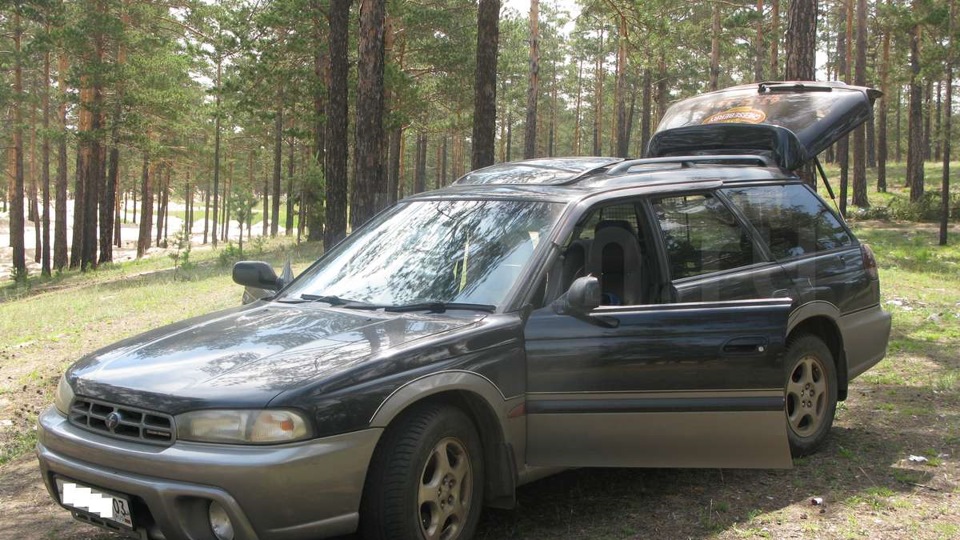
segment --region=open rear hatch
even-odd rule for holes
[[[820,153],[872,117],[872,104],[882,93],[871,88],[852,86],[837,82],[766,82],[738,86],[689,98],[675,103],[667,110],[647,148],[646,157],[661,157],[681,155],[758,153],[774,159],[780,167],[793,170],[812,160]]]

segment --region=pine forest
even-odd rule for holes
[[[0,192],[0,258],[13,279],[99,265],[175,244],[223,246],[255,237],[285,236],[332,245],[379,211],[409,194],[448,185],[469,170],[500,162],[537,157],[599,155],[640,157],[665,108],[680,98],[737,84],[770,80],[836,80],[883,90],[872,121],[825,153],[842,212],[870,212],[870,193],[898,188],[912,203],[929,205],[942,220],[956,219],[959,197],[948,197],[956,23],[955,0],[718,0],[687,2],[650,0],[224,0],[4,0],[0,9],[0,61],[4,187]],[[924,170],[932,163],[943,163],[943,177]]]

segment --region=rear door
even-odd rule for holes
[[[744,300],[740,301],[628,306],[604,306],[581,316],[558,314],[550,305],[532,312],[525,329],[527,361],[527,464],[545,466],[790,468],[784,411],[782,359],[790,299]]]
[[[806,152],[807,158],[811,159],[872,117],[872,104],[882,93],[871,88],[852,86],[836,82],[766,82],[733,87],[692,97],[673,104],[666,112],[657,129],[658,133],[673,129],[697,126],[742,124],[762,124],[784,128],[793,133]]]

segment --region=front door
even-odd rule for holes
[[[527,464],[539,466],[790,468],[791,462],[785,426],[782,356],[791,301],[787,298],[720,302],[629,306],[603,306],[583,315],[558,314],[550,305],[532,312],[525,329],[527,361]]]

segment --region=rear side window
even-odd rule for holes
[[[734,188],[722,190],[740,210],[758,231],[762,239],[768,246],[775,259],[782,260],[851,245],[852,239],[839,220],[819,198],[803,185],[792,185]]]
[[[707,194],[698,194],[656,199],[652,201],[667,251],[672,280],[751,265],[754,261],[754,251],[752,242],[731,211],[719,199]]]

